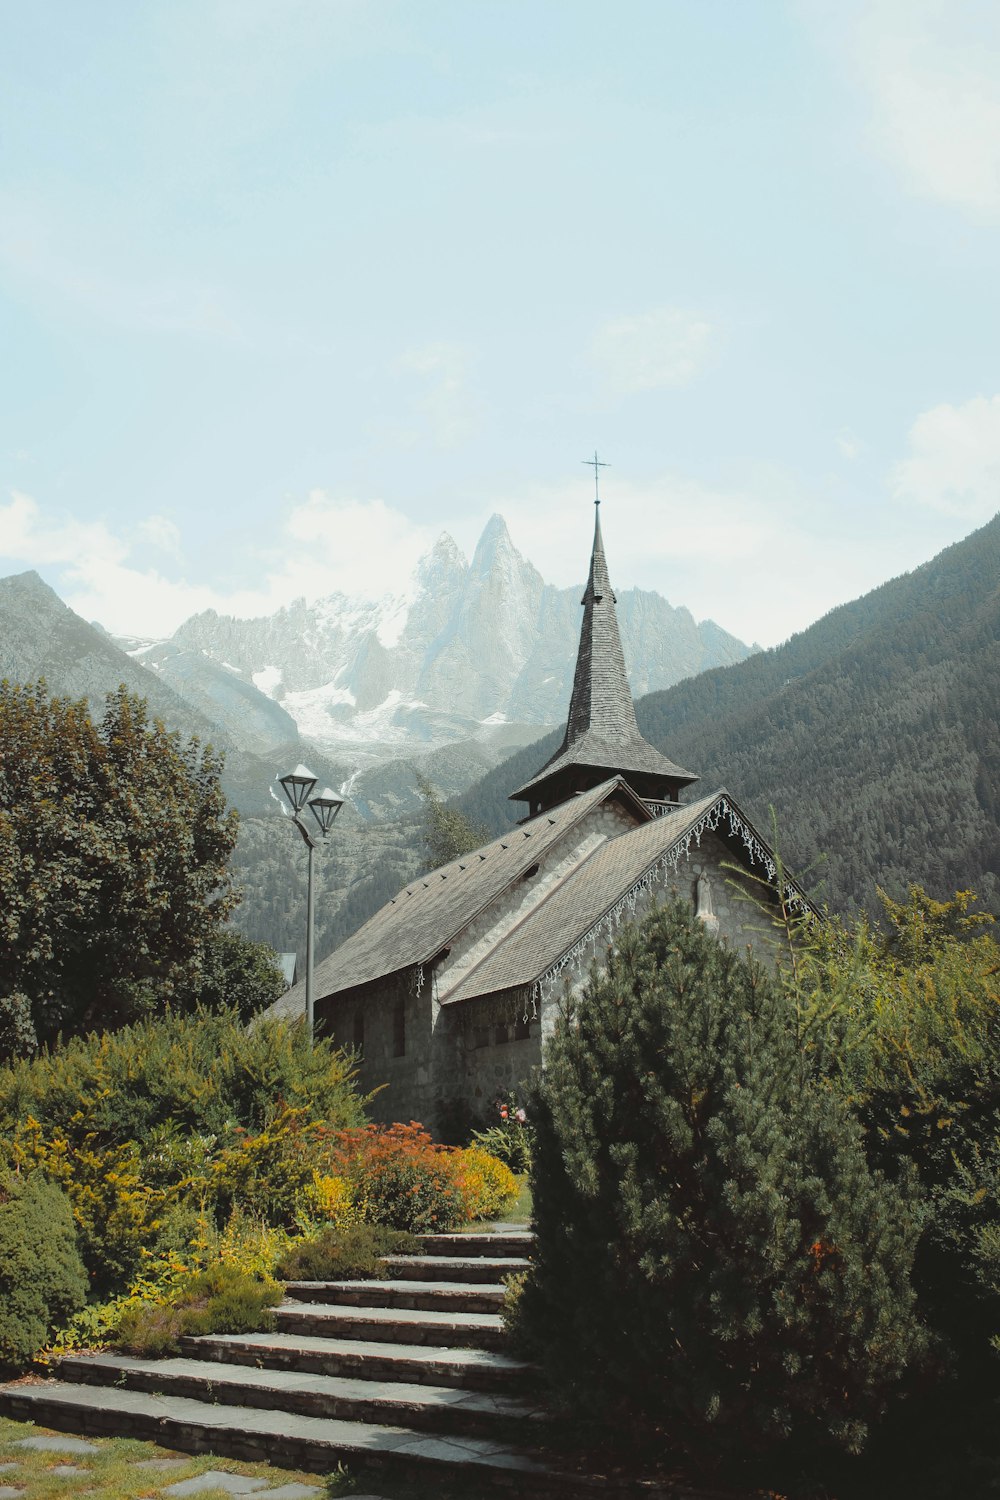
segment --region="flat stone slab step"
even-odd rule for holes
[[[490,1440],[469,1436],[447,1438],[390,1425],[364,1424],[247,1407],[212,1404],[183,1397],[56,1381],[0,1387],[0,1412],[11,1417],[78,1432],[136,1437],[182,1451],[205,1452],[324,1473],[342,1464],[409,1479],[465,1480],[481,1487],[510,1489],[515,1484],[522,1495],[540,1485],[542,1493],[577,1494],[591,1486],[582,1476],[561,1474],[544,1456]]]
[[[359,1308],[322,1303],[285,1302],[275,1310],[276,1324],[281,1331],[338,1338],[353,1338],[463,1348],[501,1349],[507,1340],[500,1315],[482,1313],[444,1312],[375,1307]]]
[[[370,1379],[399,1380],[411,1383],[456,1386],[484,1391],[509,1392],[530,1388],[537,1376],[532,1366],[507,1354],[472,1348],[452,1348],[274,1332],[242,1335],[208,1335],[181,1340],[184,1355],[196,1360],[236,1363],[308,1373],[359,1376]]]
[[[500,1283],[503,1278],[526,1272],[530,1267],[530,1260],[522,1256],[485,1256],[414,1255],[383,1257],[394,1279],[433,1280],[478,1283]]]
[[[534,1424],[545,1424],[545,1412],[516,1396],[421,1384],[291,1372],[183,1358],[148,1360],[101,1354],[64,1356],[58,1364],[60,1380],[138,1390],[321,1417],[499,1438],[506,1434],[515,1443]]]
[[[320,1302],[353,1307],[378,1307],[433,1311],[451,1311],[475,1314],[499,1312],[505,1300],[506,1288],[501,1284],[474,1284],[458,1282],[373,1279],[369,1280],[288,1282],[285,1290],[289,1297],[302,1302]]]
[[[475,1234],[468,1233],[422,1234],[417,1236],[421,1243],[423,1253],[434,1255],[482,1257],[530,1256],[534,1243],[534,1235],[525,1229],[516,1231]]]

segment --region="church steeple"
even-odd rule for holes
[[[610,582],[600,524],[600,499],[596,503],[595,531],[587,586],[581,601],[584,614],[566,730],[560,749],[529,783],[511,794],[511,800],[528,801],[530,817],[616,775],[621,775],[644,801],[674,802],[681,787],[697,779],[654,749],[640,734],[628,681],[615,608],[617,601]]]

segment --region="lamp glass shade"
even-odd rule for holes
[[[330,788],[325,788],[322,793],[309,799],[309,805],[323,834],[328,832],[343,805],[343,799],[336,797]]]
[[[317,783],[317,779],[305,766],[301,765],[291,772],[278,779],[295,814],[301,811]]]

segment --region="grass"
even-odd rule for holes
[[[66,1500],[71,1496],[86,1494],[92,1500],[135,1500],[156,1495],[166,1486],[216,1468],[266,1480],[270,1488],[295,1482],[326,1488],[323,1477],[300,1471],[282,1469],[265,1463],[250,1463],[216,1456],[179,1454],[136,1439],[89,1437],[85,1440],[96,1445],[97,1452],[77,1455],[19,1449],[13,1445],[21,1438],[37,1436],[68,1436],[34,1424],[0,1417],[0,1464],[16,1462],[17,1468],[0,1473],[0,1485],[25,1490],[23,1500]],[[350,1495],[353,1481],[340,1476],[330,1482],[326,1493]],[[180,1461],[163,1471],[136,1467],[144,1461],[164,1459]],[[61,1476],[56,1470],[65,1463],[87,1469],[86,1475]],[[223,1495],[221,1491],[203,1491],[197,1500],[206,1500]]]
[[[462,1227],[461,1233],[490,1233],[496,1226],[530,1224],[532,1209],[531,1191],[528,1175],[518,1177],[519,1189],[518,1197],[495,1219],[479,1221]]]
[[[0,1485],[24,1490],[23,1500],[125,1500],[156,1500],[165,1487],[213,1469],[264,1479],[270,1489],[297,1482],[320,1488],[325,1500],[347,1500],[351,1495],[377,1495],[387,1500],[482,1500],[481,1486],[466,1481],[456,1487],[436,1481],[416,1485],[387,1476],[357,1473],[341,1465],[324,1477],[314,1473],[280,1468],[266,1463],[246,1462],[218,1455],[188,1455],[165,1449],[151,1442],[122,1438],[86,1437],[98,1451],[82,1455],[24,1450],[12,1446],[21,1438],[37,1436],[70,1436],[30,1422],[20,1422],[0,1416],[0,1465],[16,1462],[18,1468],[0,1472]],[[62,1477],[56,1471],[63,1463],[87,1468],[88,1474]],[[167,1470],[143,1469],[137,1465],[150,1460],[171,1460],[173,1464]],[[220,1490],[204,1490],[193,1500],[232,1500]],[[261,1488],[246,1500],[266,1500],[268,1490]]]

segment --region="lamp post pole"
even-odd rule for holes
[[[315,839],[299,816],[307,804],[311,809],[322,836],[326,837],[344,802],[327,787],[318,796],[311,795],[317,784],[317,778],[305,767],[300,765],[292,772],[278,778],[292,811],[293,820],[307,847],[308,853],[306,946],[306,1028],[310,1046],[314,1038],[314,862]]]

